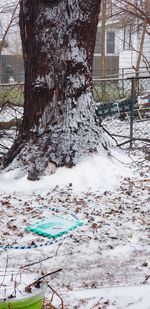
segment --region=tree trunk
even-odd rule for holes
[[[106,146],[105,141],[102,137],[95,120],[92,93],[92,69],[93,57],[100,6],[100,0],[25,0],[20,2],[20,25],[23,49],[25,68],[25,99],[23,120],[18,137],[14,144],[10,150],[4,163],[5,167],[13,161],[15,166],[20,165],[27,166],[29,173],[29,179],[36,179],[48,167],[49,163],[53,163],[57,166],[61,166],[65,165],[70,167],[77,163],[79,159],[88,154],[97,151],[100,145]]]

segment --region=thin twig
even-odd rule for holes
[[[150,143],[150,139],[144,138],[132,138],[132,142],[133,141],[141,141],[145,142]],[[120,147],[130,142],[131,140],[128,140],[119,144],[117,145]],[[118,136],[119,136],[119,135],[118,134]]]
[[[117,146],[118,146],[118,142],[117,141],[114,137],[114,134],[112,134],[105,128],[104,127],[101,123],[100,126],[100,128],[101,126],[104,131],[105,132],[114,140]]]
[[[48,276],[52,275],[61,271],[62,271],[62,268],[61,268],[57,270],[44,275],[40,277],[36,280],[27,286],[27,288],[31,287],[31,286],[35,285],[41,281]]]
[[[149,276],[148,274],[143,282],[143,284],[146,284],[147,280],[150,278],[150,274]]]
[[[3,286],[5,279],[7,271],[8,265],[8,255],[6,251],[7,258],[6,256],[6,263],[5,270],[2,282],[0,285],[0,288]]]
[[[59,299],[60,299],[62,308],[60,309],[64,309],[64,305],[63,300],[59,294],[48,284],[48,286],[52,291],[55,295],[56,294]]]
[[[65,239],[64,238],[60,244],[59,244],[57,249],[54,255],[52,256],[50,256],[48,257],[35,262],[30,263],[22,266],[21,268],[25,269],[25,268],[38,264],[48,260],[57,256],[59,250],[63,243]]]
[[[43,305],[43,309],[57,309],[52,303],[46,302],[48,303],[44,303]]]

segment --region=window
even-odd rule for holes
[[[109,31],[107,32],[106,43],[106,53],[109,54],[115,54],[115,32],[111,31]]]
[[[106,54],[115,54],[115,32],[113,31],[107,31],[106,34]],[[101,51],[101,34],[100,29],[97,30],[96,39],[95,49],[94,53],[100,55]]]
[[[95,49],[94,53],[96,54],[100,54],[100,39],[101,33],[100,35],[100,30],[98,27],[96,37]]]
[[[129,27],[125,27],[123,31],[124,31],[123,38],[123,50],[130,50],[131,48],[131,26],[127,26]]]

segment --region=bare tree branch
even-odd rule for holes
[[[15,7],[12,8],[12,6],[9,6],[9,11],[7,6],[5,9],[5,6],[1,12],[0,10],[0,13],[5,13],[5,14],[9,12],[10,8],[13,9],[11,17],[7,25],[6,29],[2,28],[4,29],[4,34],[1,41],[0,46],[0,55],[5,44],[6,37],[11,27],[14,26],[13,22],[19,17],[15,15],[17,14],[16,13],[19,6],[19,2],[17,0],[17,5],[16,3]]]

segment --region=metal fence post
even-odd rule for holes
[[[134,89],[135,91],[134,86],[135,83],[133,82],[135,81],[134,77],[132,78],[131,79],[131,97],[130,112],[130,149],[132,149],[133,139],[133,113],[134,97]]]

